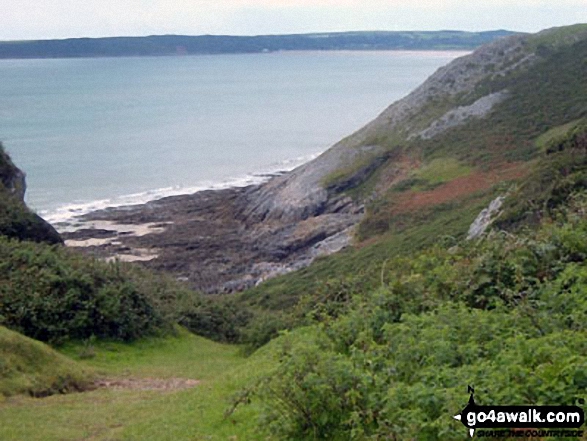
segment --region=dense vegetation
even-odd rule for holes
[[[438,244],[423,251],[390,259],[376,289],[366,292],[356,285],[343,296],[313,306],[309,313],[309,323],[315,324],[303,334],[295,332],[281,338],[279,362],[273,373],[247,393],[259,395],[266,406],[262,417],[280,439],[381,439],[458,440],[463,438],[463,428],[449,418],[465,405],[467,384],[476,385],[478,401],[488,404],[573,404],[577,398],[582,398],[587,384],[587,295],[587,193],[584,178],[586,170],[587,125],[571,132],[564,140],[551,144],[525,185],[517,192],[515,208],[504,213],[502,223],[509,225],[519,218],[521,205],[533,213],[537,197],[544,199],[539,212],[541,219],[537,228],[522,227],[518,222],[515,234],[497,228],[480,241],[460,242],[456,245]],[[554,175],[561,177],[538,196],[530,184]]]
[[[122,267],[85,259],[76,258],[65,250],[36,244],[28,244],[0,239],[0,319],[3,324],[35,339],[46,341],[54,341],[66,338],[83,339],[91,336],[129,340],[153,333],[165,325],[163,311],[156,309],[148,296],[151,292],[143,290],[123,271]]]
[[[180,55],[191,54],[255,53],[288,50],[423,50],[472,49],[500,37],[513,34],[507,31],[470,32],[448,31],[438,32],[351,32],[319,34],[248,36],[181,36],[173,35],[138,37],[81,38],[76,39],[0,42],[0,58],[50,58],[73,57],[125,56]]]
[[[0,237],[0,324],[39,340],[56,343],[71,339],[87,339],[93,337],[130,341],[148,335],[155,335],[172,331],[173,325],[178,323],[199,334],[221,340],[236,340],[236,327],[243,322],[246,312],[240,310],[231,302],[219,302],[214,298],[204,296],[190,290],[166,276],[154,274],[135,266],[119,262],[104,262],[83,256],[63,247],[12,240]]]

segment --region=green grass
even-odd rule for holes
[[[38,396],[86,388],[92,382],[92,369],[88,369],[58,353],[46,345],[0,326],[0,402],[4,397],[24,393]]]
[[[433,189],[439,185],[470,174],[472,167],[462,164],[456,158],[447,157],[445,158],[438,158],[434,159],[427,164],[411,173],[406,179],[402,181],[393,188],[393,192],[400,192],[408,190],[417,191],[424,191]]]
[[[583,119],[578,119],[562,125],[554,127],[541,135],[536,139],[535,143],[538,148],[543,151],[551,144],[562,140],[569,132],[587,121],[584,117]]]
[[[265,349],[247,360],[238,346],[218,344],[182,331],[176,337],[146,339],[132,344],[99,342],[93,347],[94,359],[80,359],[80,354],[89,352],[85,345],[70,345],[62,349],[64,353],[77,360],[80,365],[89,367],[108,377],[168,378],[175,377],[195,379],[201,381],[195,388],[172,392],[104,389],[62,396],[53,396],[40,400],[21,396],[11,398],[0,404],[0,440],[43,440],[151,440],[155,441],[208,440],[256,440],[261,438],[256,431],[256,406],[249,406],[237,412],[228,419],[224,417],[225,410],[230,407],[232,396],[271,367],[270,351]]]
[[[575,41],[579,35],[587,33],[587,24],[582,23],[578,24],[551,29],[550,32],[537,34],[530,36],[529,41],[531,47],[536,48],[543,46],[549,46],[555,48],[566,45]]]
[[[441,158],[435,159],[417,171],[415,174],[418,178],[426,180],[431,184],[437,184],[446,182],[469,174],[471,170],[471,167],[463,165],[457,160],[449,157],[450,158]]]

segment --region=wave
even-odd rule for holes
[[[287,172],[317,157],[320,153],[274,162],[262,172],[252,173],[243,176],[232,178],[217,182],[208,181],[198,183],[192,186],[173,186],[153,189],[146,191],[96,200],[62,204],[56,208],[39,211],[38,214],[61,231],[66,231],[76,226],[81,226],[83,222],[79,218],[88,213],[109,208],[144,204],[150,201],[172,196],[191,194],[201,191],[243,187],[260,184],[279,174]]]

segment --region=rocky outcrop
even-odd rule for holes
[[[24,198],[26,187],[25,174],[17,167],[14,164],[0,143],[0,235],[2,235],[23,240],[29,240],[39,242],[45,242],[53,244],[63,242],[57,231],[40,217],[34,213],[25,205]]]
[[[504,91],[500,91],[480,98],[472,104],[467,106],[460,106],[447,112],[441,117],[433,122],[430,126],[415,135],[423,139],[429,139],[442,133],[451,128],[464,124],[470,118],[481,118],[487,115],[495,105],[502,101],[508,94]],[[413,134],[410,139],[415,137]]]
[[[253,187],[246,195],[246,207],[242,213],[243,218],[256,222],[268,220],[295,221],[330,213],[356,211],[358,207],[352,205],[350,198],[340,197],[340,188],[327,188],[324,181],[328,176],[364,155],[375,156],[383,151],[382,147],[372,146],[364,146],[353,149],[341,149],[334,147],[325,152],[317,158],[283,175],[274,178],[259,187]],[[364,173],[363,169],[359,168],[356,173]]]
[[[502,206],[506,196],[499,196],[490,203],[488,207],[482,210],[470,227],[467,236],[467,240],[477,239],[482,236],[499,215]]]
[[[15,166],[8,154],[4,150],[2,145],[0,142],[0,182],[4,188],[6,190],[20,200],[24,202],[24,198],[26,190],[26,185],[25,174],[19,168]]]

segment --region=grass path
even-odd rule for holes
[[[269,357],[257,356],[246,359],[236,346],[218,344],[182,331],[178,337],[146,340],[129,345],[117,343],[97,343],[93,350],[95,357],[79,361],[79,354],[85,350],[82,346],[70,346],[63,349],[65,354],[109,378],[153,378],[160,379],[181,378],[199,380],[199,385],[188,389],[169,391],[100,388],[95,391],[37,399],[21,396],[10,398],[0,403],[0,439],[20,441],[83,440],[151,440],[155,441],[208,440],[254,440],[265,439],[263,435],[255,432],[256,410],[254,406],[247,406],[229,419],[224,419],[224,412],[229,406],[229,398],[259,374],[269,368]]]

